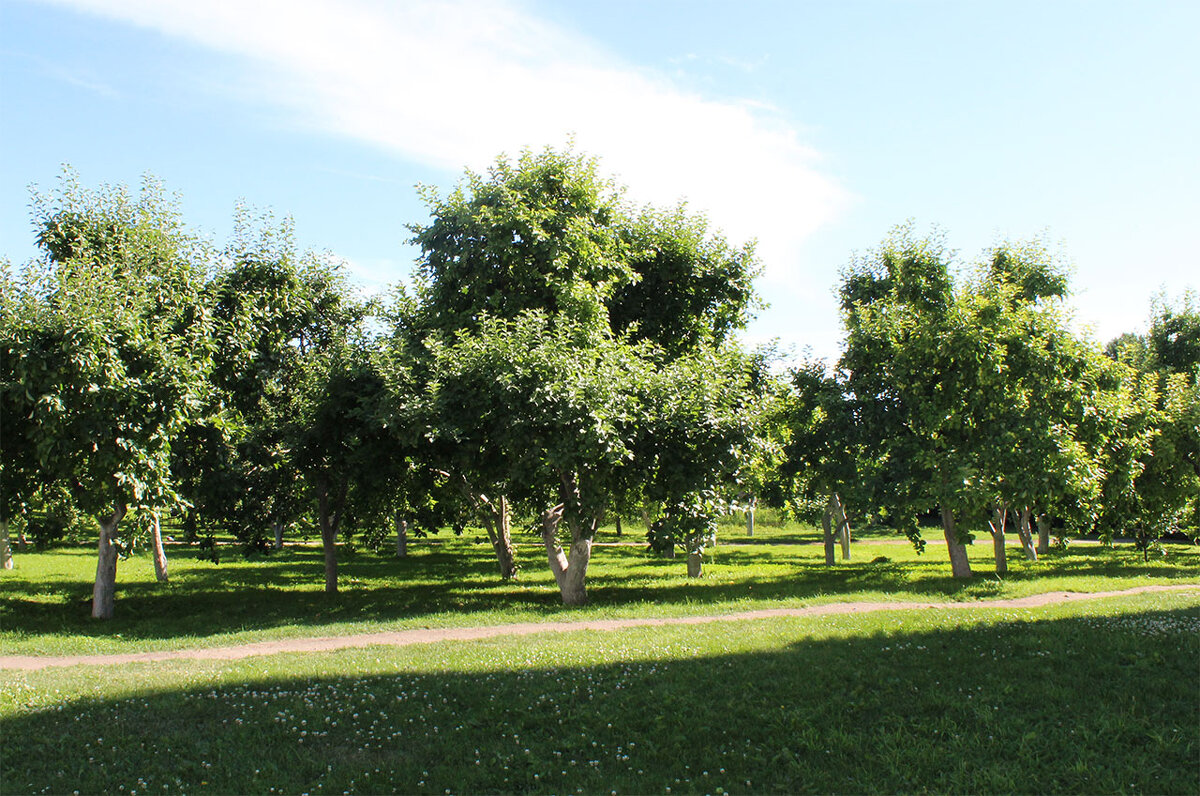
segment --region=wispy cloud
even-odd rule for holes
[[[584,36],[537,18],[519,4],[502,0],[434,0],[400,3],[353,0],[210,0],[186,3],[157,0],[57,0],[71,7],[121,20],[245,58],[258,99],[287,106],[306,126],[374,144],[425,164],[453,170],[486,168],[498,153],[564,143],[572,135],[581,150],[601,157],[602,167],[630,186],[633,198],[662,204],[685,198],[736,241],[757,237],[771,276],[787,279],[801,241],[840,212],[846,193],[819,170],[820,155],[803,143],[790,123],[768,109],[745,103],[711,99],[681,90],[664,75],[623,62]]]

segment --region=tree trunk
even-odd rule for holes
[[[840,543],[842,554],[842,559],[846,561],[850,560],[851,556],[850,547],[851,535],[851,531],[848,518],[845,512],[844,506],[838,495],[835,492],[832,497],[835,513],[834,515],[838,523],[836,536]]]
[[[959,541],[952,510],[942,507],[941,514],[945,540],[947,544],[949,556],[952,568],[952,576],[958,578],[970,578],[972,574],[965,546]]]
[[[156,511],[151,513],[151,538],[155,572],[157,581],[161,583],[168,583],[168,566],[162,539],[159,513]]]
[[[1051,522],[1049,518],[1046,514],[1038,514],[1037,519],[1038,536],[1037,553],[1042,554],[1049,554],[1050,544],[1050,534]]]
[[[702,576],[702,567],[703,561],[701,552],[697,550],[689,551],[687,562],[687,572],[689,578],[698,578]]]
[[[557,540],[557,531],[562,518],[564,508],[561,504],[543,511],[541,516],[542,536],[550,568],[559,587],[563,605],[583,605],[587,602],[586,585],[586,572],[590,559],[592,544],[592,538],[574,538],[570,550],[569,558],[563,551]]]
[[[586,583],[586,573],[592,549],[592,539],[587,538],[573,540],[569,557],[565,587],[561,589],[562,598],[564,605],[582,605],[587,602]]]
[[[94,582],[92,617],[99,619],[112,619],[114,612],[115,584],[118,554],[115,544],[116,532],[119,523],[127,511],[124,503],[117,503],[112,513],[106,517],[100,519],[100,529],[96,577]]]
[[[1018,529],[1018,533],[1027,560],[1033,561],[1037,561],[1038,555],[1032,538],[1031,519],[1031,507],[1023,507],[1020,513]]]
[[[622,521],[619,515],[615,517],[615,535],[619,537],[622,536]]]
[[[284,524],[280,521],[276,521],[273,525],[273,533],[274,537],[273,548],[276,550],[282,550],[283,546],[283,542]]]
[[[14,562],[8,527],[8,520],[0,520],[0,567],[6,570],[12,570],[14,567]]]
[[[324,556],[325,590],[326,594],[336,594],[338,590],[337,536],[340,517],[340,506],[331,506],[328,485],[323,485],[319,488],[318,497],[318,506],[319,522]],[[339,500],[334,502],[341,504]]]
[[[1006,575],[1008,571],[1006,552],[1006,546],[1005,529],[1007,517],[1006,506],[1000,505],[994,508],[993,517],[989,524],[993,542],[993,547],[996,575]]]
[[[198,528],[197,515],[195,509],[190,508],[185,511],[183,524],[184,532],[184,539],[185,543],[192,545],[196,543],[198,539]]]
[[[832,567],[835,563],[835,553],[836,545],[832,525],[833,511],[832,507],[833,499],[833,495],[831,492],[826,508],[822,515],[823,542],[824,544],[825,564]]]
[[[18,529],[18,541],[17,548],[19,552],[26,552],[28,545],[26,534],[26,524],[21,524]]]
[[[745,514],[747,537],[753,537],[755,524],[755,515],[757,503],[757,497],[752,495],[749,499]],[[689,561],[689,572],[691,566]]]
[[[394,519],[394,523],[396,535],[396,556],[402,558],[407,557],[408,527],[408,522],[398,512]]]

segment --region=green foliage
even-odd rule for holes
[[[136,199],[120,187],[87,192],[68,174],[56,194],[36,199],[35,216],[45,257],[22,268],[5,290],[4,353],[5,470],[36,464],[42,483],[63,484],[81,509],[94,515],[111,512],[115,505],[167,507],[178,501],[169,469],[173,436],[200,410],[209,366],[209,314],[201,296],[207,254],[183,227],[177,211],[158,184],[148,179]],[[14,479],[13,483],[33,486],[29,480]]]

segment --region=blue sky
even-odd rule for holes
[[[923,232],[939,225],[967,264],[998,239],[1043,236],[1074,265],[1075,313],[1101,340],[1144,327],[1153,293],[1175,296],[1200,284],[1200,6],[1198,2],[715,2],[703,0],[447,0],[412,3],[298,0],[67,0],[51,3],[0,0],[0,253],[18,261],[31,255],[28,185],[52,188],[62,163],[72,164],[86,184],[135,183],[148,171],[182,195],[185,218],[220,242],[228,236],[236,200],[294,216],[302,245],[336,252],[365,287],[395,282],[410,272],[415,255],[405,225],[426,218],[413,185],[453,186],[465,167],[484,169],[499,153],[562,143],[570,136],[641,200],[667,205],[684,198],[736,242],[756,237],[766,270],[758,287],[769,303],[747,336],[835,357],[840,333],[834,291],[839,268],[908,218]]]

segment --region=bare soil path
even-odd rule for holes
[[[424,628],[333,636],[315,636],[246,643],[232,646],[118,654],[63,656],[0,656],[0,669],[37,670],[52,667],[83,665],[100,665],[177,660],[232,660],[279,653],[320,652],[380,645],[397,647],[448,640],[467,641],[503,636],[520,636],[545,633],[590,630],[604,631],[638,627],[699,624],[787,617],[853,614],[889,610],[949,610],[971,608],[1019,608],[1152,592],[1191,591],[1200,594],[1200,584],[1144,586],[1125,590],[1086,593],[1068,592],[1051,592],[1018,598],[961,602],[844,602],[797,608],[764,609],[732,613],[696,616],[537,622],[454,628]]]

